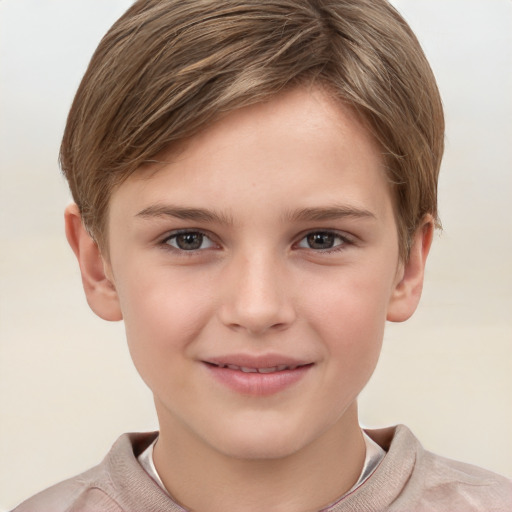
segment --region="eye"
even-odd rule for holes
[[[348,239],[332,231],[315,231],[308,234],[298,242],[298,247],[322,251],[321,250],[327,251],[340,248],[346,244],[350,243]]]
[[[199,231],[181,231],[173,234],[164,240],[164,243],[176,249],[183,251],[196,251],[215,247],[214,242],[203,233]]]

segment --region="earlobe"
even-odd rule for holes
[[[401,322],[406,320],[411,317],[418,305],[421,295],[423,286],[425,266],[431,245],[434,231],[434,221],[431,215],[426,215],[415,233],[409,257],[407,261],[401,264],[400,274],[393,290],[388,307],[387,320],[394,322]]]
[[[107,273],[108,264],[102,256],[97,244],[87,231],[83,225],[78,207],[73,203],[68,206],[65,211],[65,227],[67,240],[76,256],[80,267],[82,281],[88,304],[99,317],[111,321],[117,321],[122,319],[122,315],[118,296],[112,279]]]

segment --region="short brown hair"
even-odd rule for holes
[[[109,200],[113,190],[141,165],[172,145],[196,133],[224,113],[268,99],[284,89],[306,82],[325,86],[336,98],[354,108],[381,145],[389,178],[394,193],[401,257],[407,258],[411,238],[425,214],[431,213],[437,221],[437,179],[443,150],[444,126],[442,106],[434,76],[415,36],[398,12],[385,0],[138,0],[112,27],[99,44],[76,94],[67,122],[60,153],[61,164],[86,227],[100,245],[104,247]]]

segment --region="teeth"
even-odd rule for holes
[[[286,367],[287,366],[284,366],[280,367],[276,367],[262,368],[258,369],[258,373],[272,373],[272,372],[284,370]]]
[[[232,370],[241,371],[245,373],[260,373],[265,374],[270,373],[287,370],[295,370],[300,365],[287,366],[289,365],[280,365],[272,367],[258,368],[245,367],[241,367],[234,365],[229,364],[225,365],[219,364],[215,366],[222,368],[227,368]]]

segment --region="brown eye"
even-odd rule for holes
[[[176,233],[165,240],[165,243],[179,250],[186,251],[195,251],[210,248],[214,246],[213,242],[208,237],[202,233],[197,231],[188,231],[186,232]]]
[[[341,248],[348,243],[349,243],[346,238],[335,232],[327,231],[316,231],[307,234],[299,243],[297,247],[323,251],[321,250],[327,251],[331,249],[336,249]]]
[[[203,240],[203,235],[200,233],[183,233],[185,234],[180,234],[176,236],[176,243],[179,248],[183,250],[196,250],[200,248],[202,244]]]
[[[308,234],[306,238],[308,246],[313,249],[329,249],[333,247],[336,238],[333,233],[325,232],[319,232],[315,233]]]

